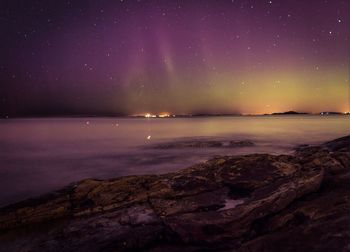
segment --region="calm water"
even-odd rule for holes
[[[350,134],[350,117],[346,116],[267,116],[265,117],[219,117],[197,118],[148,119],[106,118],[50,119],[14,119],[0,120],[0,205],[6,204],[52,191],[84,178],[111,178],[124,175],[165,173],[183,168],[216,155],[230,155],[250,153],[290,153],[297,144],[315,144]],[[163,150],[148,148],[156,143],[193,138],[198,139],[251,140],[257,144],[253,147],[237,148],[233,149],[225,148],[177,149]]]

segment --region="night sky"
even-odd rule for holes
[[[63,115],[122,115],[166,112],[179,114],[198,113],[268,113],[292,110],[308,112],[333,111],[349,111],[350,21],[350,0],[210,0],[167,1],[137,0],[97,1],[63,1],[59,0],[31,1],[1,0],[0,7],[0,116]]]

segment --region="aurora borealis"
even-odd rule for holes
[[[97,1],[15,1],[5,0],[0,3],[0,29],[1,33],[0,50],[0,115],[75,115],[108,114],[125,115],[150,112],[154,113],[167,112],[177,114],[202,113],[231,113],[258,114],[292,110],[316,113],[322,111],[349,111],[350,19],[350,0],[310,0],[306,1],[276,0],[210,0],[167,1],[139,0]]]

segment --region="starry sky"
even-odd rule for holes
[[[207,113],[230,113],[259,114],[292,110],[316,113],[322,111],[349,111],[350,21],[350,0],[212,0],[135,0],[93,1],[1,0],[0,5],[0,116],[63,115],[125,115],[166,112],[180,114]]]

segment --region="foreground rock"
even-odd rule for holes
[[[216,158],[180,171],[164,175],[123,177],[111,180],[84,180],[59,192],[34,200],[30,200],[6,207],[0,210],[0,251],[133,251],[137,250],[158,251],[200,251],[204,250],[224,251],[350,251],[350,137],[329,142],[320,146],[299,148],[293,156],[283,155],[277,156],[262,154]]]

